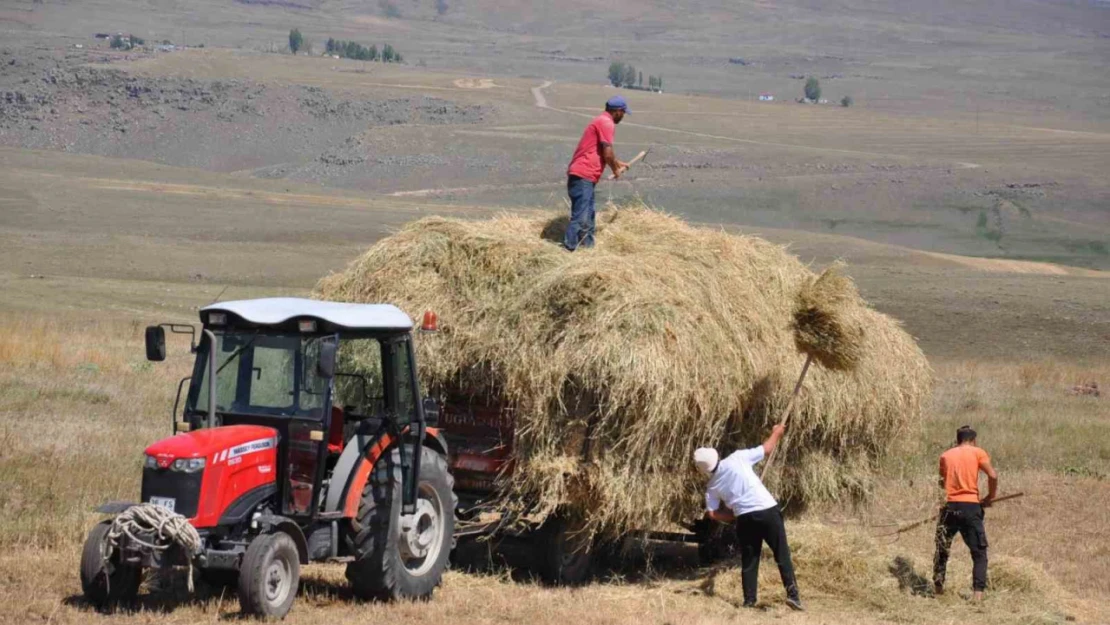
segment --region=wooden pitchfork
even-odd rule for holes
[[[920,520],[900,527],[895,531],[880,535],[877,537],[886,537],[897,536],[912,530],[936,520],[941,513],[938,511],[930,516]],[[991,505],[1004,501],[1021,497],[1025,494],[1022,492],[1018,492],[996,497],[991,503]]]
[[[785,426],[791,416],[793,404],[799,394],[809,369],[813,360],[813,355],[808,353],[800,375],[795,386],[791,397],[787,405],[783,415],[779,423]],[[761,480],[766,476],[781,445],[776,445],[767,460],[760,475]]]

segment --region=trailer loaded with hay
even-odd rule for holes
[[[337,301],[394,303],[413,317],[435,310],[440,330],[417,341],[419,373],[424,388],[441,402],[440,426],[450,446],[450,464],[460,501],[456,531],[460,539],[492,532],[524,533],[539,537],[541,570],[553,581],[574,581],[588,572],[590,548],[613,538],[651,530],[658,536],[706,542],[709,533],[703,522],[703,485],[690,460],[694,448],[713,445],[726,453],[757,444],[790,407],[791,420],[779,459],[765,479],[781,501],[796,510],[814,502],[865,499],[884,451],[919,420],[932,373],[917,344],[895,320],[868,307],[837,267],[818,276],[782,247],[754,237],[691,226],[679,219],[641,206],[611,211],[599,218],[596,248],[569,253],[557,244],[566,220],[546,213],[506,215],[471,221],[430,216],[377,243],[344,271],[320,280],[314,297]],[[340,354],[341,368],[371,372],[376,364]]]

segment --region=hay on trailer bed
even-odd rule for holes
[[[795,348],[793,323],[800,289],[812,285],[815,275],[782,248],[757,238],[692,227],[677,218],[642,207],[617,210],[599,219],[596,248],[569,253],[547,238],[562,233],[551,213],[504,215],[485,220],[424,219],[379,242],[343,272],[320,280],[314,296],[338,301],[395,303],[417,319],[427,308],[439,314],[441,333],[417,341],[423,388],[433,394],[511,406],[515,420],[516,470],[504,480],[505,501],[539,518],[559,507],[582,515],[592,529],[614,532],[672,524],[700,516],[702,482],[689,460],[695,447],[712,444],[726,452],[759,443],[788,398],[803,357]],[[866,495],[875,462],[896,436],[917,420],[932,377],[928,364],[913,339],[893,319],[867,308],[853,290],[837,309],[862,329],[850,372],[814,370],[799,397],[781,472],[771,479],[782,497],[798,501],[839,499]]]

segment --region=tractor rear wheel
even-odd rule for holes
[[[249,545],[243,558],[238,581],[238,592],[242,613],[267,618],[283,618],[289,611],[298,591],[300,559],[296,545],[289,535],[280,531],[255,538]]]
[[[142,567],[120,562],[120,553],[108,545],[107,537],[112,521],[105,521],[98,524],[90,531],[83,548],[80,566],[80,576],[84,595],[97,609],[109,611],[119,607],[126,607],[135,604],[142,578]]]
[[[378,461],[364,487],[357,517],[352,520],[346,537],[348,546],[357,559],[347,565],[346,575],[356,596],[367,600],[428,599],[442,580],[453,543],[454,517],[457,500],[453,490],[453,478],[448,471],[445,457],[428,448],[422,450],[416,513],[402,516],[402,470],[399,449],[394,449]],[[412,454],[414,449],[408,445],[405,453]]]

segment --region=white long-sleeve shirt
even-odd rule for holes
[[[754,471],[753,466],[764,459],[764,449],[762,445],[749,449],[737,451],[720,461],[707,486],[706,497],[707,510],[717,511],[723,501],[736,516],[777,507],[777,502],[765,487]]]

